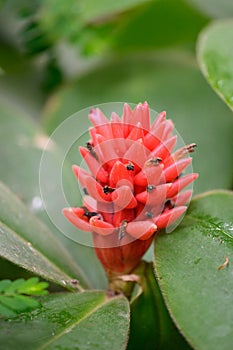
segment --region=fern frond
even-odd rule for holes
[[[31,296],[40,296],[48,294],[48,291],[45,289],[49,286],[47,282],[39,282],[39,277],[33,277],[26,280],[22,279],[18,279],[14,281],[8,280],[4,280],[0,281],[0,316],[6,317],[10,317],[14,316],[19,313],[31,310],[40,306],[39,301],[30,297]]]

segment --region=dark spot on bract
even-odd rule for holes
[[[126,165],[126,169],[130,171],[133,171],[134,169],[134,165],[131,163],[130,163]]]
[[[149,184],[146,188],[147,192],[151,193],[155,188],[156,190],[156,186],[151,184]]]
[[[103,191],[105,194],[112,193],[115,189],[116,188],[112,188],[106,185],[106,186],[103,187]]]

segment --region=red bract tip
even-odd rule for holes
[[[121,161],[117,160],[114,164],[111,170],[109,177],[109,183],[111,187],[119,187],[125,185],[127,185],[133,188],[133,181],[131,172],[128,170],[127,169],[127,165],[123,164]]]
[[[164,175],[166,182],[170,182],[171,181],[175,178],[177,178],[184,169],[191,163],[192,159],[192,158],[189,157],[189,158],[182,159],[174,163],[165,169],[164,170]]]
[[[167,198],[171,198],[175,196],[187,186],[191,183],[198,178],[198,174],[196,173],[192,173],[194,174],[189,174],[178,179],[171,183],[171,187],[169,189],[167,193]]]
[[[133,127],[133,128],[129,134],[128,137],[129,141],[130,140],[136,141],[140,139],[144,139],[144,129],[143,131],[142,126],[140,122],[139,121],[135,127]]]
[[[83,199],[83,208],[65,208],[63,212],[67,219],[81,230],[92,232],[96,254],[104,267],[109,278],[119,274],[131,273],[137,266],[151,243],[155,234],[160,230],[169,227],[182,217],[192,194],[192,190],[181,191],[196,179],[198,175],[190,173],[183,175],[183,171],[188,169],[192,159],[185,156],[194,151],[195,143],[185,146],[173,152],[178,137],[173,134],[174,125],[171,120],[166,120],[166,112],[161,112],[150,127],[150,110],[147,102],[138,104],[133,110],[128,104],[124,105],[122,118],[113,112],[109,121],[100,109],[92,109],[89,115],[92,126],[89,130],[90,138],[84,147],[80,147],[80,152],[89,169],[89,172],[76,165],[72,166],[74,173],[86,193]]]
[[[151,129],[156,129],[166,118],[166,111],[161,111],[163,112],[160,112],[157,116],[155,120],[152,124]]]
[[[175,145],[177,140],[177,136],[174,136],[169,139],[165,141],[160,143],[160,145],[156,148],[154,150],[151,154],[152,157],[160,158],[164,161],[169,156]]]
[[[145,146],[152,151],[153,150],[159,145],[160,145],[164,131],[164,130],[166,126],[166,121],[164,121],[156,127],[152,128],[151,129],[149,133],[145,136],[144,143]]]
[[[136,207],[137,205],[137,201],[132,192],[130,187],[128,186],[123,185],[115,190],[112,194],[112,200],[115,206],[121,210],[126,209],[131,209]]]
[[[103,182],[107,182],[108,180],[108,174],[101,165],[91,152],[86,149],[82,147],[79,148],[81,154],[85,161],[90,171],[95,177],[98,181]],[[98,155],[97,156],[98,158]]]
[[[165,200],[168,191],[171,186],[171,184],[165,184],[157,186],[155,186],[152,184],[153,185],[148,185],[146,191],[144,191],[136,195],[136,199],[140,202],[146,205],[150,206],[154,206],[158,203],[163,203]]]
[[[136,169],[136,170],[140,170],[144,165],[149,155],[149,151],[145,148],[141,139],[138,140],[133,142],[131,142],[131,144],[127,151],[125,152],[124,157],[127,160],[131,162],[135,165]]]
[[[113,225],[107,222],[101,220],[99,216],[94,216],[90,218],[90,226],[92,230],[98,234],[103,235],[110,235],[114,230],[115,229]]]
[[[157,185],[159,182],[161,178],[163,169],[163,165],[159,165],[159,164],[154,165],[152,164],[151,166],[147,166],[140,171],[140,172],[135,175],[134,180],[134,184],[137,185],[142,186],[146,186],[149,184],[153,184]]]
[[[156,219],[155,220],[156,226],[157,224],[158,229],[162,229],[169,226],[174,223],[177,219],[181,217],[186,210],[187,209],[186,206],[180,206],[182,207],[177,207],[169,210],[163,213]]]
[[[89,231],[90,232],[91,230],[89,222],[86,221],[83,217],[83,215],[77,215],[77,211],[75,214],[75,208],[64,208],[63,211],[63,213],[68,220],[74,225],[78,228],[85,231]]]
[[[152,222],[148,221],[133,221],[128,224],[126,228],[126,232],[128,233],[132,236],[137,239],[143,240],[147,240],[149,238],[153,235],[154,235],[157,230],[157,226]]]

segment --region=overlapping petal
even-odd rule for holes
[[[150,110],[147,102],[138,104],[133,110],[129,105],[125,104],[122,117],[113,112],[109,121],[99,108],[90,110],[89,118],[93,126],[89,130],[90,138],[85,147],[80,147],[80,152],[89,170],[89,172],[74,164],[73,170],[80,184],[84,189],[83,208],[66,208],[63,212],[69,221],[80,229],[92,232],[97,255],[108,274],[131,272],[137,265],[139,261],[152,242],[153,236],[179,219],[184,213],[192,194],[191,190],[180,192],[197,178],[197,174],[191,173],[183,176],[183,172],[190,165],[192,158],[187,156],[195,149],[195,144],[191,144],[173,152],[177,141],[177,136],[173,134],[174,125],[171,120],[166,120],[166,112],[160,112],[150,127]]]

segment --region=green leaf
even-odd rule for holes
[[[48,287],[48,283],[44,282],[39,282],[39,280],[36,276],[25,281],[24,279],[18,279],[12,282],[9,280],[4,280],[0,281],[0,311],[0,315],[9,317],[12,313],[17,313],[22,312],[33,309],[41,305],[39,302],[27,296],[21,295],[19,294],[36,295],[44,295],[49,293],[44,289]],[[7,313],[7,309],[9,309]],[[1,312],[2,308],[2,314]]]
[[[0,255],[6,259],[27,269],[45,278],[53,281],[56,283],[68,288],[74,288],[71,281],[72,277],[65,273],[64,269],[62,269],[62,264],[66,257],[67,253],[60,243],[56,241],[51,233],[44,224],[43,224],[32,214],[28,211],[20,200],[11,193],[4,185],[0,183],[0,228],[1,232],[0,249]],[[60,268],[53,264],[56,261],[58,252],[62,258],[62,261],[57,261]]]
[[[103,270],[95,255],[93,248],[78,244],[68,238],[56,228],[56,227],[50,220],[43,205],[41,196],[38,176],[43,148],[48,141],[48,137],[39,129],[37,124],[5,102],[0,102],[0,119],[1,125],[0,154],[0,177],[11,189],[26,204],[27,208],[45,222],[51,232],[40,223],[24,208],[20,204],[17,210],[13,204],[15,199],[10,200],[6,198],[8,206],[3,205],[0,209],[4,214],[5,219],[12,226],[22,233],[33,239],[33,241],[44,241],[42,251],[49,255],[54,262],[68,274],[74,278],[79,280],[84,287],[106,288],[106,278]],[[46,168],[47,175],[46,184],[49,189],[54,189],[54,194],[51,198],[52,204],[58,220],[63,218],[61,211],[63,204],[56,194],[57,190],[52,171],[52,167]],[[63,181],[65,186],[70,189],[77,187],[77,183],[72,173],[71,164],[63,164]],[[54,164],[60,158],[59,147],[54,147],[49,153],[51,157],[50,160],[50,165]],[[70,199],[74,205],[77,200],[77,195],[75,191],[69,191]],[[38,224],[43,232],[42,236],[34,233],[38,231]],[[74,236],[77,233],[74,227]],[[64,219],[65,223],[70,224]]]
[[[22,294],[33,295],[43,295],[45,291],[43,289],[47,288],[48,287],[48,283],[46,282],[39,282],[39,278],[37,277],[32,277],[19,286],[17,288],[17,292]]]
[[[17,279],[11,282],[4,290],[6,294],[20,293],[30,295],[43,295],[48,293],[45,289],[50,285],[46,282],[39,282],[39,278],[37,277],[32,277],[25,281],[23,278]],[[1,282],[5,282],[1,280],[0,285],[0,289],[1,287]],[[9,282],[9,279],[5,281]]]
[[[39,307],[40,305],[38,301],[33,299],[29,297],[19,295],[11,296],[0,295],[0,304],[1,304],[7,308],[14,311],[14,312],[19,313],[23,312]]]
[[[40,305],[39,301],[36,300],[31,297],[22,295],[16,295],[14,298],[15,301],[16,299],[18,303],[22,305],[25,304],[26,311],[27,310],[29,310],[34,309],[40,306]]]
[[[1,344],[5,349],[10,350],[15,348],[28,350],[35,349],[39,350],[45,349],[88,350],[97,349],[102,350],[109,349],[116,350],[125,349],[129,324],[129,308],[127,300],[122,296],[108,299],[103,292],[87,292],[76,294],[67,294],[51,295],[42,299],[42,308],[36,310],[31,313],[22,314],[14,318],[4,322],[0,320],[0,334]]]
[[[233,122],[230,112],[211,90],[200,73],[192,55],[184,51],[165,51],[160,53],[152,53],[145,55],[121,56],[114,60],[104,61],[102,66],[93,70],[55,94],[49,101],[45,113],[44,120],[46,129],[51,132],[67,117],[85,107],[90,107],[102,102],[116,101],[137,102],[147,100],[151,108],[160,111],[166,109],[169,117],[173,120],[178,131],[187,143],[196,142],[198,147],[194,157],[193,166],[195,171],[201,174],[200,179],[193,185],[196,193],[209,189],[220,188],[231,188],[232,182],[233,165],[232,158],[233,140],[232,136],[233,130]],[[211,130],[203,134],[201,130]],[[220,176],[219,169],[224,169]],[[87,123],[83,116],[83,123]],[[106,106],[102,105],[103,111]]]
[[[12,285],[12,282],[9,280],[1,280],[0,283],[0,292],[4,291],[5,290]]]
[[[190,348],[175,326],[166,308],[154,274],[152,264],[145,264],[142,274],[140,274],[141,280],[141,284],[143,291],[141,294],[134,299],[131,305],[131,313],[130,332],[129,343],[127,349],[130,350],[138,349],[151,350],[151,349],[170,350],[188,350]]]
[[[38,296],[39,295],[46,295],[47,293],[46,289],[45,291],[44,289],[48,287],[48,283],[46,282],[40,282],[36,284],[37,285],[32,286],[26,290],[25,291],[24,293],[22,290],[22,293],[30,295]]]
[[[214,22],[200,34],[197,50],[198,59],[200,67],[205,77],[212,87],[228,106],[233,110],[233,59],[232,61],[233,53],[233,19]]]
[[[192,202],[186,216],[178,228],[172,234],[161,234],[155,241],[155,264],[160,286],[162,290],[167,306],[171,313],[173,318],[181,331],[195,349],[204,350],[226,350],[231,349],[233,341],[233,306],[232,302],[233,292],[233,268],[232,264],[233,258],[233,192],[217,191],[206,193],[196,197]]]
[[[25,284],[25,280],[22,278],[18,278],[20,279],[17,279],[11,282],[12,281],[6,280],[5,281],[9,282],[8,283],[8,284],[7,288],[4,288],[4,291],[9,294],[13,293],[21,287],[21,285]],[[0,281],[0,287],[2,282],[3,282],[4,284],[4,279],[3,281]]]
[[[4,317],[12,317],[16,315],[16,312],[3,305],[0,302],[0,315]]]
[[[24,293],[24,294],[33,287],[38,284],[39,280],[39,278],[37,277],[33,277],[29,279],[22,284],[17,289],[20,293]]]

